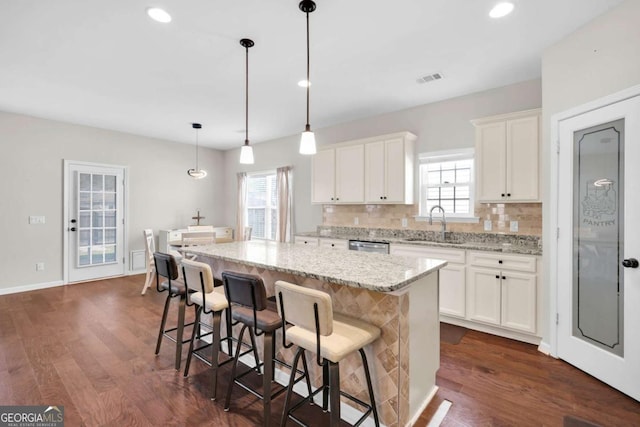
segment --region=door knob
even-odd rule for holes
[[[628,268],[638,268],[640,264],[639,263],[637,259],[633,258],[629,258],[622,261],[622,263],[623,267]]]
[[[73,227],[69,228],[69,231],[75,232],[76,231],[76,227]]]

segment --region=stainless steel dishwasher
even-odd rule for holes
[[[353,250],[367,252],[371,252],[389,254],[389,244],[381,242],[373,242],[365,241],[349,240],[349,250]]]

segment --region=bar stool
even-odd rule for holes
[[[186,288],[183,282],[179,277],[179,272],[175,256],[159,252],[153,252],[156,274],[156,288],[158,292],[168,292],[165,303],[155,353],[157,356],[160,350],[163,336],[176,343],[175,366],[176,371],[180,369],[182,350],[182,345],[189,340],[183,340],[183,334],[185,326],[191,326],[193,323],[184,324],[185,314]],[[179,304],[177,326],[170,328],[166,328],[167,317],[170,303],[174,298],[179,298]],[[175,338],[169,334],[176,330],[176,336]],[[167,279],[160,282],[160,277]]]
[[[338,313],[333,313],[331,296],[327,293],[281,281],[276,281],[275,288],[279,312],[284,322],[294,325],[283,331],[283,340],[287,339],[298,347],[293,363],[293,368],[297,369],[298,360],[305,350],[315,352],[318,365],[323,367],[323,385],[293,407],[289,408],[293,386],[291,380],[288,386],[282,418],[281,427],[290,418],[300,425],[305,424],[293,415],[294,411],[308,401],[313,402],[313,396],[323,391],[323,410],[327,410],[327,396],[330,401],[330,426],[338,426],[340,422],[340,395],[344,396],[366,408],[364,415],[354,425],[359,425],[373,412],[375,425],[380,426],[367,360],[363,347],[380,337],[380,329],[358,319],[348,317]],[[340,390],[339,363],[343,358],[356,351],[360,353],[367,383],[370,405]],[[305,366],[306,376],[310,375]]]
[[[226,320],[227,333],[226,337],[222,339],[220,329],[222,312],[229,307],[222,286],[215,288],[215,280],[210,266],[205,263],[184,259],[181,263],[184,281],[188,291],[186,305],[195,307],[195,320],[190,341],[188,356],[183,377],[188,376],[192,355],[211,367],[212,389],[212,400],[216,400],[217,390],[217,368],[230,361],[229,359],[221,364],[218,360],[219,352],[222,341],[228,341],[229,356],[232,354],[231,333],[231,323],[228,309]],[[194,348],[195,338],[201,338],[212,335],[212,342]],[[212,326],[201,322],[201,313],[212,314]],[[209,361],[198,352],[209,347],[213,350]],[[212,330],[201,335],[200,328],[205,327]]]
[[[257,362],[255,367],[238,374],[237,369],[238,360],[240,356],[240,345],[236,349],[232,370],[231,379],[229,383],[225,404],[225,411],[229,410],[233,385],[237,384],[250,393],[263,400],[263,426],[269,426],[271,415],[271,400],[287,389],[283,387],[273,392],[271,386],[273,378],[275,362],[288,367],[291,366],[275,358],[274,336],[276,331],[282,327],[283,323],[276,310],[275,303],[267,299],[264,283],[260,277],[247,274],[225,271],[222,275],[226,295],[230,305],[231,316],[234,321],[243,325],[238,338],[238,343],[241,343],[245,332],[248,329],[253,348],[256,349],[255,336],[264,335],[263,362]],[[263,367],[263,393],[261,394],[239,381],[244,376],[254,370],[258,370]],[[303,378],[302,375],[296,380],[292,370],[292,382],[295,383]],[[307,389],[311,392],[310,382],[307,375]],[[302,355],[302,363],[306,368],[306,358]]]

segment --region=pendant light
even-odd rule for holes
[[[202,125],[198,123],[192,123],[192,127],[196,132],[196,165],[195,169],[190,169],[187,171],[188,175],[195,179],[201,179],[207,176],[207,171],[199,169],[198,162],[198,153],[199,149],[198,138],[198,130],[202,128]]]
[[[241,39],[240,43],[246,50],[245,85],[245,140],[244,144],[241,149],[240,158],[240,164],[254,164],[254,159],[253,150],[249,142],[248,133],[248,52],[250,47],[254,46],[254,42],[249,39]]]
[[[301,135],[300,146],[299,153],[304,154],[311,155],[316,153],[316,145],[314,133],[311,130],[309,122],[309,100],[310,84],[311,86],[309,75],[310,64],[309,45],[309,13],[313,12],[316,8],[315,2],[311,0],[302,0],[299,4],[299,9],[306,14],[306,26],[307,48],[307,70],[306,101],[306,116],[307,118],[305,127],[305,131]]]

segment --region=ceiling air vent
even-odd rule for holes
[[[415,81],[420,84],[427,83],[432,81],[439,80],[443,78],[443,75],[440,73],[436,73],[428,75],[421,77],[420,77]]]

